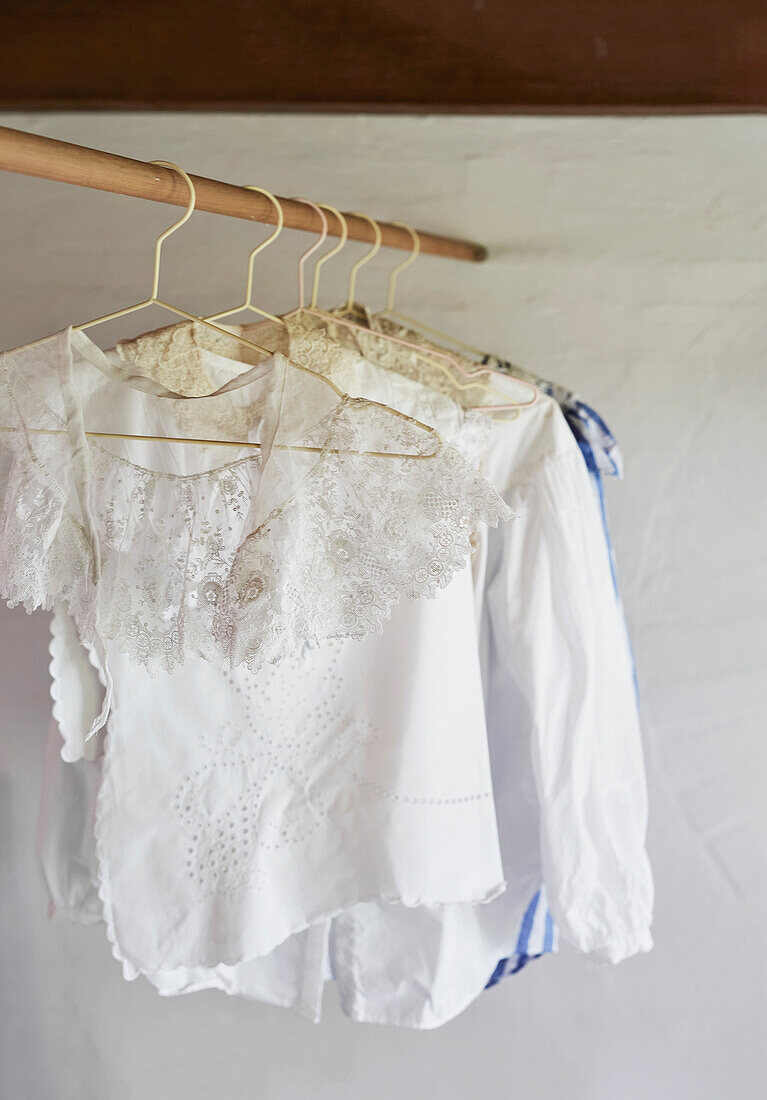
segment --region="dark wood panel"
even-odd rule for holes
[[[14,3],[0,3],[0,104],[4,107],[278,108],[501,111],[520,109],[734,109],[767,107],[767,3],[763,0],[518,0],[283,0],[277,3],[237,0],[215,4],[209,0],[44,0]]]

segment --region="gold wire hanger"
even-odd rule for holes
[[[309,310],[305,302],[304,269],[306,261],[321,247],[328,235],[328,224],[327,217],[319,204],[305,198],[293,197],[293,201],[301,202],[311,207],[319,216],[322,228],[318,237],[308,249],[299,256],[297,267],[298,305],[283,316],[286,321],[301,313]],[[339,250],[338,246],[331,250],[331,255],[336,254]],[[327,204],[323,204],[327,209],[331,209]],[[320,264],[324,261],[320,260]]]
[[[413,249],[409,257],[392,270],[389,281],[386,306],[374,315],[379,318],[387,316],[398,319],[418,330],[437,337],[455,345],[461,349],[483,359],[487,353],[451,335],[429,326],[420,321],[394,309],[394,301],[396,281],[398,275],[416,261],[420,253],[420,238],[416,230],[406,222],[391,222],[410,233],[413,243]]]
[[[460,374],[467,378],[471,376],[448,352],[437,349],[426,350],[411,341],[386,333],[374,332],[375,336],[384,338],[412,349],[418,359],[442,371],[459,391],[476,388],[482,389],[493,395],[506,397],[502,392],[480,382],[471,381],[464,385],[457,380],[446,365],[435,361],[434,355],[450,364]],[[374,247],[352,266],[350,274],[346,305],[332,311],[333,315],[338,314],[341,323],[371,332],[368,326],[352,321],[347,315],[356,313],[356,307],[354,300],[357,274],[362,267],[377,254],[380,248],[382,236],[380,227],[374,218],[364,213],[355,212],[370,223],[374,233]],[[417,251],[395,267],[393,274],[395,280],[398,273],[415,261]],[[346,220],[340,212],[330,207],[336,215],[348,232]],[[327,259],[339,251],[339,246],[318,263],[317,267]],[[418,240],[418,251],[420,251],[420,240]],[[498,410],[498,404],[491,407]],[[313,300],[312,307],[316,306]]]
[[[247,185],[245,189],[253,190],[263,195],[271,202],[275,209],[277,218],[275,230],[262,242],[255,247],[249,255],[245,297],[244,302],[240,305],[228,310],[208,316],[206,320],[221,320],[241,312],[249,311],[285,326],[282,318],[255,306],[253,299],[254,265],[256,257],[260,254],[278,238],[282,231],[284,223],[284,214],[281,204],[272,193],[265,189],[252,185]]]
[[[455,345],[463,350],[482,358],[486,353],[448,334],[427,325],[422,322],[394,309],[394,301],[397,276],[408,267],[415,262],[420,253],[420,238],[416,230],[408,224],[403,222],[392,222],[396,225],[408,231],[413,241],[413,249],[409,257],[392,270],[389,281],[386,306],[374,315],[379,318],[388,317],[399,319],[419,331],[424,332]]]
[[[346,242],[348,235],[348,227],[344,214],[328,204],[315,204],[309,200],[301,199],[317,211],[322,221],[323,231],[318,241],[301,258],[299,265],[299,307],[286,316],[291,317],[301,312],[309,312],[330,322],[406,347],[414,352],[417,358],[444,373],[456,389],[462,392],[469,389],[479,388],[492,395],[505,399],[508,394],[476,379],[474,375],[492,376],[495,372],[485,367],[470,373],[446,351],[441,349],[427,349],[404,338],[376,331],[349,319],[345,314],[354,309],[354,295],[357,275],[362,266],[374,257],[380,248],[382,235],[379,224],[367,214],[356,212],[356,216],[360,216],[370,223],[374,233],[374,247],[363,255],[351,268],[346,304],[330,314],[316,307],[319,283],[319,270],[326,261],[339,252]],[[327,220],[320,206],[331,211],[338,218],[342,233],[341,242],[317,263],[315,271],[311,306],[304,308],[303,263],[323,242],[327,235]],[[534,394],[531,401],[474,406],[479,411],[495,412],[514,411],[534,404],[538,397],[538,390],[530,384],[522,382]],[[395,268],[395,274],[414,262],[415,256],[411,255]],[[445,363],[450,365],[468,381],[462,384]],[[435,361],[435,357],[442,359],[442,363]]]
[[[298,309],[285,316],[291,316],[296,312],[303,310],[305,306],[304,277],[304,269],[306,261],[318,250],[327,238],[328,230],[327,218],[319,204],[315,203],[310,200],[295,197],[294,201],[298,201],[310,206],[316,211],[321,220],[322,230],[316,241],[300,256],[297,267],[298,283]]]
[[[317,203],[318,207],[329,210],[338,218],[341,229],[339,243],[316,263],[314,272],[310,308],[316,311],[322,266],[343,249],[348,239],[348,222],[338,209],[327,203]]]
[[[179,166],[171,162],[156,160],[149,163],[168,168],[179,173],[188,185],[190,196],[186,211],[180,218],[158,236],[155,246],[152,291],[150,297],[138,303],[110,313],[73,327],[75,331],[81,331],[154,305],[167,310],[189,321],[195,322],[237,340],[250,348],[271,356],[273,351],[228,330],[210,321],[195,315],[158,297],[162,248],[164,241],[189,220],[196,207],[196,190],[193,182],[187,172]]]
[[[386,306],[374,314],[375,318],[391,317],[403,321],[418,331],[423,332],[454,345],[464,351],[479,357],[482,362],[478,364],[475,371],[460,367],[467,376],[471,377],[476,373],[496,374],[500,373],[485,365],[488,353],[466,343],[458,338],[427,325],[422,322],[394,309],[394,301],[397,277],[400,273],[413,264],[420,254],[420,238],[418,233],[409,223],[399,222],[391,222],[410,233],[413,243],[413,248],[409,257],[392,269],[389,280]],[[537,397],[538,391],[534,384],[522,378],[515,377],[514,380],[525,387],[534,389]],[[529,402],[520,403],[518,407],[522,408],[529,404],[535,404],[535,399]]]
[[[347,301],[343,311],[354,311],[354,297],[357,276],[360,269],[375,257],[381,247],[382,235],[380,227],[376,221],[370,216],[360,212],[351,212],[351,213],[368,221],[374,232],[374,244],[372,248],[353,264],[350,270],[348,288]]]
[[[271,358],[274,351],[211,321],[195,315],[158,297],[162,245],[167,238],[189,220],[196,207],[196,187],[187,172],[173,162],[155,160],[150,163],[178,172],[188,185],[190,196],[186,211],[180,218],[158,236],[155,244],[152,292],[148,299],[70,328],[75,332],[82,332],[86,329],[155,305],[187,320],[211,329]],[[172,442],[231,447],[260,448],[261,442],[249,441],[150,435],[128,433],[97,432],[85,430],[84,434],[91,438],[133,440],[151,442]],[[432,458],[434,454],[412,454],[396,452],[340,450],[316,446],[289,444],[273,444],[276,449],[323,453],[357,454],[376,457],[420,460]],[[291,367],[314,377],[326,385],[343,401],[349,397],[332,380],[306,366],[292,362],[288,357],[284,357]],[[438,433],[432,427],[380,402],[369,400],[369,404],[416,425],[434,438],[439,439]],[[173,395],[185,400],[196,401],[217,395],[229,388],[227,384],[211,394],[197,396]],[[59,435],[68,434],[68,429],[27,429],[36,434]],[[24,351],[49,341],[52,337],[46,337],[24,345]],[[306,252],[302,260],[312,253],[324,239],[325,235]],[[0,426],[0,431],[14,432],[20,429]]]
[[[394,222],[393,224],[405,229],[410,233],[413,243],[413,247],[410,255],[392,269],[389,279],[386,306],[376,316],[387,314],[405,319],[403,315],[398,314],[394,309],[394,302],[397,278],[402,272],[415,263],[420,253],[420,236],[411,226],[403,222]]]

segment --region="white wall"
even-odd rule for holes
[[[624,447],[628,480],[610,488],[610,505],[623,588],[639,668],[652,800],[650,847],[657,878],[656,950],[613,969],[567,955],[541,961],[486,995],[457,1021],[434,1033],[419,1034],[352,1024],[339,1015],[331,989],[321,1025],[212,993],[167,1001],[140,982],[125,984],[100,931],[48,922],[33,850],[41,751],[48,722],[46,617],[0,611],[0,806],[1,1094],[12,1100],[97,1100],[376,1098],[563,1097],[567,1100],[740,1100],[765,1096],[767,877],[766,855],[767,471],[767,120],[761,118],[519,119],[86,114],[0,117],[0,122],[142,158],[169,158],[201,174],[312,197],[484,241],[492,248],[490,263],[474,266],[425,258],[401,280],[402,303],[409,311],[579,389],[605,415]],[[153,235],[168,221],[169,209],[47,182],[0,177],[0,346],[7,347],[140,298],[148,289]],[[221,308],[240,299],[244,258],[262,228],[200,214],[167,247],[165,294],[194,310]],[[288,308],[294,300],[294,259],[307,238],[288,231],[263,264],[266,308]],[[360,280],[359,296],[377,305],[391,254]]]

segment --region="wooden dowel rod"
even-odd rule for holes
[[[180,206],[188,205],[189,193],[184,180],[172,170],[113,154],[5,127],[0,127],[0,169],[12,172]],[[197,176],[191,176],[196,189],[196,209],[271,224],[276,222],[274,209],[266,197],[238,186]],[[482,262],[486,257],[486,249],[479,244],[417,230],[421,243],[421,252],[472,262]],[[284,226],[320,234],[322,226],[317,213],[306,204],[277,196],[284,209]],[[413,247],[409,232],[397,226],[381,221],[382,245],[407,251]],[[363,218],[348,214],[349,239],[374,243],[373,227]],[[340,223],[328,212],[328,234],[340,236]]]

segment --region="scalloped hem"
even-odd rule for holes
[[[269,954],[292,936],[323,922],[329,921],[355,907],[366,903],[379,902],[407,907],[435,909],[454,904],[474,905],[489,904],[507,889],[507,880],[500,878],[482,891],[469,894],[446,894],[440,897],[427,897],[380,891],[364,894],[359,892],[348,895],[336,904],[316,910],[257,946],[234,948],[227,950],[213,948],[206,956],[187,959],[175,958],[153,965],[133,960],[124,952],[117,933],[113,903],[105,870],[107,865],[102,834],[102,804],[111,766],[111,754],[107,748],[103,758],[102,777],[96,805],[94,832],[96,863],[96,887],[101,904],[107,939],[113,956],[121,965],[124,979],[131,982],[144,973],[222,966],[234,966],[261,958]],[[109,720],[107,726],[107,737],[113,736]]]
[[[79,734],[71,729],[63,709],[66,696],[66,677],[63,672],[62,665],[66,644],[64,633],[69,623],[76,624],[65,604],[55,600],[51,608],[50,637],[48,647],[49,659],[49,692],[52,704],[52,715],[62,739],[60,754],[63,761],[67,763],[74,763],[81,759],[93,760],[98,756],[97,744],[93,742],[93,753],[89,752],[89,743],[85,735],[85,727]],[[84,653],[95,672],[101,687],[107,692],[107,686],[105,676],[95,653],[91,647],[83,643],[78,634],[78,654]]]
[[[264,946],[251,949],[243,948],[230,955],[225,952],[190,961],[179,959],[152,966],[145,965],[132,960],[123,952],[116,933],[112,901],[102,872],[103,866],[100,830],[100,814],[97,813],[95,828],[98,869],[98,892],[102,905],[107,938],[114,957],[122,966],[124,980],[131,981],[142,975],[197,968],[214,969],[218,966],[235,966],[252,962],[269,954],[294,935],[304,932],[318,924],[330,921],[358,905],[377,902],[413,908],[420,907],[434,909],[453,904],[473,905],[488,904],[504,892],[507,885],[505,879],[480,895],[464,896],[450,896],[436,900],[393,894],[376,893],[351,897],[344,903],[322,910],[293,925],[273,941],[266,941]]]
[[[218,966],[235,966],[262,958],[272,952],[292,936],[329,921],[359,905],[375,902],[414,908],[437,909],[447,905],[482,905],[491,903],[507,889],[507,881],[500,876],[482,889],[471,892],[446,892],[442,895],[431,897],[381,890],[365,893],[357,890],[346,894],[337,902],[309,912],[305,916],[257,944],[226,948],[222,945],[211,944],[206,954],[187,958],[178,956],[155,963],[132,958],[124,949],[117,932],[114,907],[109,881],[107,860],[104,847],[103,826],[104,793],[109,783],[112,757],[108,747],[103,757],[102,774],[93,827],[96,862],[96,888],[101,905],[106,935],[113,957],[121,964],[124,980],[131,981],[141,975],[199,968],[212,969]],[[110,720],[107,724],[107,738],[113,736]]]

